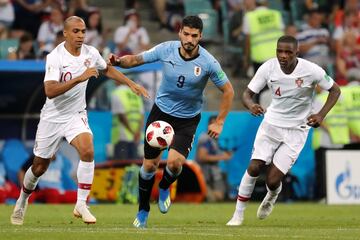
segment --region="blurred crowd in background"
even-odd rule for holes
[[[336,80],[339,85],[345,85],[358,80],[360,65],[360,25],[359,4],[358,0],[326,1],[305,0],[301,1],[289,0],[226,0],[203,0],[205,6],[209,4],[217,14],[217,20],[216,31],[219,36],[223,35],[223,39],[229,44],[243,50],[240,54],[232,53],[237,61],[232,61],[234,75],[246,75],[251,65],[251,58],[247,52],[253,46],[246,44],[246,35],[251,35],[251,24],[248,19],[247,13],[258,10],[259,7],[266,7],[279,11],[282,17],[282,24],[280,28],[282,32],[296,37],[300,43],[300,56],[318,64],[327,70]],[[148,31],[142,26],[141,21],[158,21],[160,30],[163,31],[178,32],[182,17],[190,11],[186,9],[187,0],[152,0],[154,15],[149,19],[141,19],[140,10],[143,1],[129,0],[124,1],[124,7],[119,13],[119,26],[115,29],[107,28],[102,16],[100,7],[92,6],[85,0],[0,0],[0,40],[4,45],[6,40],[14,46],[8,48],[7,54],[2,54],[1,59],[42,59],[59,43],[63,41],[63,37],[61,33],[63,29],[63,20],[68,16],[77,15],[83,18],[88,26],[85,43],[94,46],[105,55],[112,51],[119,55],[135,54],[148,49],[155,43],[151,43]],[[226,21],[226,25],[222,23]]]

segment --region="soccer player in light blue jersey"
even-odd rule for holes
[[[129,55],[121,57],[110,55],[109,62],[113,65],[128,68],[160,60],[163,64],[163,78],[155,100],[154,105],[147,120],[146,127],[155,120],[162,120],[171,124],[175,132],[174,140],[170,146],[166,167],[162,178],[159,184],[159,196],[158,205],[161,212],[166,213],[171,205],[169,187],[177,178],[181,172],[182,167],[191,149],[194,136],[200,117],[203,100],[203,92],[209,78],[219,89],[223,93],[222,95],[218,117],[208,128],[208,135],[217,139],[222,130],[225,119],[231,107],[234,94],[233,87],[218,62],[209,52],[199,45],[202,35],[203,22],[198,16],[188,16],[183,19],[179,35],[180,41],[171,41],[162,43],[149,50],[137,55]],[[146,227],[150,207],[149,203],[151,191],[154,183],[155,173],[158,167],[161,155],[161,150],[152,147],[145,141],[144,151],[145,157],[139,176],[139,210],[133,224],[135,227],[142,228]]]

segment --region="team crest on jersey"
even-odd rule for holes
[[[84,65],[88,68],[90,66],[91,62],[90,60],[92,59],[88,58],[86,60],[85,58]]]
[[[303,83],[303,80],[300,78],[299,78],[295,80],[295,82],[297,86],[297,87],[301,87]]]
[[[201,73],[201,68],[199,66],[195,66],[194,70],[194,74],[195,76],[199,76]]]

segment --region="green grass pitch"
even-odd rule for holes
[[[156,205],[152,205],[147,229],[140,230],[132,227],[132,222],[136,213],[137,205],[107,204],[91,205],[91,210],[97,218],[97,224],[88,226],[72,216],[73,205],[47,205],[37,204],[29,206],[24,225],[20,226],[12,226],[8,220],[14,206],[0,205],[0,240],[23,239],[33,239],[68,240],[73,239],[82,240],[103,239],[107,240],[118,239],[130,240],[135,239],[145,240],[150,239],[182,240],[207,239],[270,239],[274,240],[291,239],[360,239],[360,205],[346,206],[348,205],[331,206],[313,203],[303,203],[277,204],[272,214],[266,220],[257,220],[256,213],[259,203],[250,203],[247,209],[243,225],[238,227],[230,227],[224,226],[232,215],[235,203],[205,204],[183,204],[175,203],[166,215],[161,214]]]

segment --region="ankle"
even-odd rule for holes
[[[78,207],[82,206],[86,206],[86,201],[81,200],[77,200],[76,205]]]

